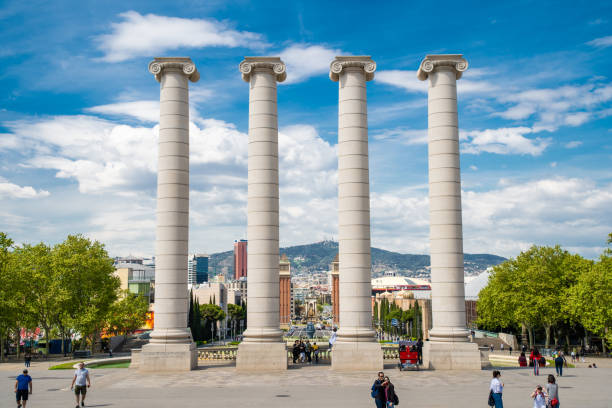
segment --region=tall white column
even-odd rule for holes
[[[156,251],[156,271],[154,315],[154,327],[149,344],[143,347],[140,369],[145,371],[184,370],[193,369],[197,364],[196,350],[187,324],[188,308],[187,268],[189,213],[189,114],[188,81],[196,82],[199,78],[199,73],[190,58],[157,58],[149,64],[149,70],[161,84],[160,99],[160,123],[159,128]]]
[[[466,327],[465,308],[460,167],[456,82],[469,65],[461,55],[428,55],[422,62],[417,74],[420,80],[429,79],[428,108],[429,197],[430,215],[430,242],[433,328],[429,331],[429,341],[423,355],[433,368],[451,369],[480,368],[480,359],[476,344],[467,343],[469,333]]]
[[[338,165],[339,245],[339,327],[336,344],[332,353],[332,368],[339,370],[378,370],[383,368],[382,350],[376,340],[372,324],[371,287],[370,220],[368,142],[366,82],[373,79],[376,65],[369,56],[344,56],[335,58],[330,67],[330,79],[339,83]]]
[[[247,231],[248,245],[247,262],[248,266],[247,277],[248,291],[247,328],[238,351],[237,368],[241,370],[281,370],[287,368],[287,354],[279,324],[279,195],[278,150],[277,89],[277,83],[286,80],[286,65],[277,57],[246,57],[239,66],[243,80],[249,83],[248,197],[248,222]]]

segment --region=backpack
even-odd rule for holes
[[[491,407],[495,406],[495,401],[493,397],[493,391],[491,390],[489,394],[488,401],[488,406],[492,406]]]
[[[392,401],[394,405],[399,405],[399,399],[396,393],[394,393],[393,400],[394,401]]]

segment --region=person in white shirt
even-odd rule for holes
[[[336,332],[337,330],[338,329],[334,328],[331,335],[329,339],[329,349],[331,350],[333,346],[336,341],[337,337],[337,333]]]
[[[71,390],[74,388],[75,395],[77,404],[75,408],[79,408],[79,402],[81,407],[85,406],[84,402],[87,390],[91,385],[89,374],[89,371],[84,367],[84,363],[82,362],[78,364],[78,369],[75,371],[71,386]],[[80,402],[79,399],[79,394],[81,397]]]
[[[495,408],[503,408],[502,394],[504,385],[500,379],[501,373],[497,370],[493,370],[493,377],[490,383],[490,390],[492,393],[493,398],[495,402]]]
[[[543,390],[543,387],[540,385],[538,385],[531,395],[531,398],[533,398],[534,402],[533,408],[545,408],[547,407],[546,400],[546,395]]]

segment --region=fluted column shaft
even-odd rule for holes
[[[248,327],[244,334],[244,342],[282,342],[282,332],[279,327],[279,189],[278,162],[277,81],[284,81],[285,65],[277,58],[253,57],[245,59],[239,66],[244,78],[250,84],[249,101],[248,179],[248,224],[247,229],[248,247],[247,260],[248,268],[247,277],[249,294],[248,299],[247,317]]]
[[[372,79],[376,64],[368,57],[337,57],[331,65],[330,78],[339,82],[338,172],[339,240],[339,326],[337,342],[375,342],[374,332],[372,328],[371,301],[370,211],[369,182],[366,81]]]
[[[468,332],[466,328],[464,282],[460,165],[456,81],[467,68],[467,62],[459,55],[426,56],[418,73],[420,80],[429,79],[428,106],[428,147],[429,169],[430,241],[433,327],[430,333],[430,341],[461,342],[468,341]]]
[[[151,336],[151,343],[190,343],[192,339],[187,324],[188,305],[187,272],[189,210],[189,115],[188,80],[197,81],[200,76],[190,58],[157,58],[149,64],[149,69],[160,83],[160,114],[158,158],[157,213],[156,248],[156,272],[154,330]]]

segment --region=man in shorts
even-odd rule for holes
[[[91,386],[89,374],[88,370],[84,367],[84,363],[82,362],[78,364],[78,368],[75,372],[70,389],[74,389],[77,404],[75,408],[79,408],[79,401],[81,408],[85,406],[84,402],[88,388]],[[79,400],[79,395],[81,396],[80,401]]]
[[[28,374],[28,370],[24,369],[22,374],[17,377],[15,385],[15,389],[17,405],[18,408],[22,407],[25,408],[27,403],[29,394],[32,394],[32,378]]]

